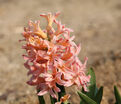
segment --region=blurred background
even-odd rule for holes
[[[42,13],[44,13],[61,11],[61,14],[58,19],[59,20],[68,27],[72,28],[75,31],[71,34],[76,36],[75,40],[76,44],[81,43],[82,49],[79,55],[80,59],[83,63],[85,55],[89,58],[87,68],[92,67],[94,68],[96,74],[98,87],[104,85],[104,93],[103,100],[101,104],[114,104],[115,100],[113,94],[113,85],[116,85],[121,93],[121,0],[0,0],[0,104],[38,104],[35,88],[30,86],[25,83],[30,78],[26,76],[27,72],[23,65],[24,61],[21,55],[25,52],[21,48],[22,44],[17,41],[22,38],[23,26],[27,26],[28,20],[40,20],[41,26],[43,29],[45,26],[45,20],[39,16]],[[67,88],[67,92],[72,95],[70,99],[73,103],[71,104],[79,104],[79,98],[75,93],[76,87]],[[47,100],[48,104],[49,104],[49,99],[47,94],[46,96]]]

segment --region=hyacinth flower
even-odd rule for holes
[[[81,47],[80,45],[76,45],[74,41],[73,41],[75,37],[70,34],[73,30],[69,28],[66,28],[65,25],[61,24],[61,22],[56,19],[59,15],[60,13],[58,12],[54,14],[50,13],[46,14],[43,14],[39,15],[47,20],[47,24],[46,28],[42,30],[40,27],[40,21],[34,21],[36,22],[30,21],[28,23],[28,27],[24,28],[24,32],[22,34],[24,38],[22,41],[25,41],[25,45],[21,47],[26,50],[26,54],[23,55],[23,58],[27,61],[23,64],[28,70],[28,75],[32,75],[30,79],[27,83],[32,86],[36,86],[36,87],[39,92],[38,91],[38,96],[42,96],[46,94],[47,93],[49,93],[52,98],[56,100],[56,104],[60,104],[64,102],[69,98],[69,95],[64,93],[65,95],[59,97],[59,100],[57,96],[60,96],[57,94],[61,93],[63,88],[65,87],[69,87],[73,85],[75,85],[79,88],[83,87],[84,91],[88,91],[87,86],[89,85],[90,79],[90,75],[86,75],[86,68],[87,58],[85,58],[85,62],[83,63],[79,60],[78,55],[80,51]],[[54,23],[57,27],[56,30],[53,26]]]

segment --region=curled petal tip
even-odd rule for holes
[[[46,14],[40,14],[40,16],[45,17],[46,17]]]
[[[58,17],[59,16],[61,12],[59,11],[55,13],[55,17]]]
[[[88,57],[85,57],[85,61],[89,60],[88,59]]]

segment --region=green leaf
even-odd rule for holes
[[[57,99],[51,97],[53,96],[50,95],[51,104],[55,104],[57,101]],[[42,104],[43,104],[43,103],[42,102]]]
[[[94,96],[96,96],[96,95],[98,91],[98,89],[96,85]]]
[[[78,94],[80,97],[85,103],[86,104],[98,104],[96,102],[81,92],[78,92]],[[81,103],[80,102],[80,104],[81,104]]]
[[[80,103],[81,104],[85,104],[87,103],[83,101],[85,100],[81,100]]]
[[[97,104],[100,104],[102,99],[103,93],[103,87],[101,86],[97,93],[95,97],[95,102],[96,100]]]
[[[90,68],[89,72],[87,73],[91,75],[91,83],[90,81],[91,85],[93,84],[96,84],[96,80],[95,73],[93,69],[94,68]]]
[[[95,74],[93,68],[90,68],[89,73],[88,71],[88,75],[92,76],[91,77],[90,81],[90,85],[88,86],[89,92],[85,92],[83,88],[82,91],[82,92],[88,96],[89,97],[93,99],[94,99],[94,97],[98,89],[96,87],[96,79]]]
[[[121,104],[121,97],[118,90],[116,86],[114,86],[114,92],[116,100],[116,104]]]

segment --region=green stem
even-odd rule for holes
[[[38,96],[39,102],[39,104],[45,104],[45,102],[43,96]]]
[[[66,94],[65,87],[57,84],[57,88],[58,86],[61,90],[61,92],[58,92],[58,98],[60,102],[60,98]]]
[[[62,92],[58,92],[58,99],[60,102],[61,97],[62,97],[66,94],[65,87],[57,84],[57,87],[59,87],[61,91]],[[61,103],[64,104],[69,104],[67,102],[63,102],[65,103]]]
[[[39,104],[45,104],[45,101],[43,96],[38,96]],[[37,90],[38,93],[40,90]]]
[[[55,104],[57,101],[57,99],[51,97],[53,96],[50,95],[51,104]]]

